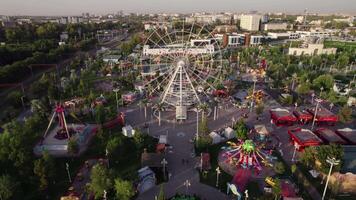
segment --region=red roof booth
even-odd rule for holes
[[[313,115],[308,112],[309,111],[303,110],[298,110],[298,109],[294,111],[293,110],[293,114],[297,117],[298,122],[303,125],[308,123],[312,121],[313,119]]]
[[[270,112],[271,118],[271,122],[278,126],[282,126],[285,125],[290,126],[294,124],[297,120],[297,119],[289,110],[280,108],[275,108],[277,109],[271,109]]]
[[[331,143],[342,144],[346,144],[347,142],[337,134],[333,131],[329,129],[325,128],[320,128],[315,131],[315,132],[324,142],[329,144]]]
[[[315,118],[315,120],[318,125],[322,123],[325,123],[329,125],[335,125],[335,124],[338,120],[338,116],[330,111],[324,108],[318,108]],[[315,108],[312,108],[308,109],[308,112],[314,116],[315,112]]]
[[[288,130],[288,135],[289,133],[291,139],[296,147],[297,150],[300,151],[307,147],[312,146],[317,146],[323,143],[323,141],[316,135],[310,130],[306,129],[296,128],[294,129],[292,129]]]
[[[344,128],[342,129],[338,129],[337,128],[336,133],[348,142],[349,144],[356,145],[356,129]]]

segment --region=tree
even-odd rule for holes
[[[331,75],[327,74],[326,74],[318,76],[315,80],[314,78],[313,85],[314,87],[320,90],[322,88],[324,88],[324,90],[328,91],[329,89],[333,87],[334,83],[334,79]]]
[[[158,199],[156,200],[165,200],[164,188],[164,184],[161,184],[160,189],[159,196],[158,194]]]
[[[94,165],[91,171],[90,179],[89,190],[94,193],[96,199],[103,197],[104,191],[108,191],[111,188],[112,184],[107,167],[102,164],[98,164]]]
[[[297,169],[297,165],[296,164],[292,164],[291,167],[291,171],[293,175],[295,173]]]
[[[11,199],[16,192],[16,185],[15,181],[10,175],[6,174],[0,176],[0,199],[3,200],[7,200]]]
[[[306,83],[303,83],[299,84],[296,90],[296,92],[300,95],[304,95],[309,93],[310,91],[310,83],[304,82]]]
[[[103,123],[104,125],[105,119],[105,109],[103,105],[97,105],[95,108],[95,118],[97,123],[102,125]]]
[[[135,130],[135,133],[133,137],[134,141],[134,142],[136,146],[139,151],[143,150],[145,143],[145,137],[139,130]]]
[[[317,167],[324,173],[328,173],[328,172],[330,168],[330,164],[326,162],[326,161],[328,157],[337,159],[342,161],[343,159],[344,151],[341,145],[338,145],[332,144],[330,145],[326,145],[318,146],[316,149],[315,156],[316,160],[320,162],[321,165],[319,166],[315,166]],[[333,171],[338,171],[341,169],[342,163],[341,163],[338,165],[334,166]]]
[[[206,135],[209,134],[209,130],[210,131],[208,127],[208,122],[206,117],[204,116],[202,119],[201,123],[199,124],[198,129],[199,133],[204,134],[202,135]]]
[[[256,110],[256,114],[259,116],[263,113],[264,109],[264,105],[261,103],[257,105]]]
[[[278,174],[284,174],[285,172],[285,168],[283,162],[278,162],[276,163],[275,163],[274,167],[274,171]]]
[[[247,139],[248,131],[248,130],[243,119],[241,118],[234,126],[233,128],[235,129],[237,138],[242,140],[246,140]]]
[[[79,145],[76,139],[72,137],[72,138],[69,139],[68,144],[68,150],[67,150],[69,154],[77,154],[79,151]]]
[[[123,180],[119,178],[116,178],[115,181],[115,185],[116,197],[121,200],[130,200],[135,194],[133,187],[131,182]]]
[[[274,183],[275,183],[272,188],[272,191],[275,196],[275,199],[279,199],[279,198],[282,193],[281,183],[279,179],[277,177],[275,180],[274,178]]]
[[[49,179],[53,178],[54,175],[54,171],[55,167],[53,158],[52,158],[46,151],[41,159],[35,160],[34,165],[34,174],[38,176],[39,178],[40,184],[39,189],[42,190],[46,190],[48,187]]]
[[[339,120],[343,123],[347,123],[352,121],[352,109],[346,105],[345,105],[339,110],[338,117],[339,115]]]

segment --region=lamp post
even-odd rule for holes
[[[330,111],[332,111],[332,109],[334,106],[333,102],[332,104],[331,102],[329,106],[330,107]]]
[[[199,134],[199,110],[197,107],[196,110],[195,109],[197,115],[196,116],[196,139],[198,142]]]
[[[330,168],[327,179],[323,194],[322,199],[323,200],[325,199],[326,190],[328,185],[329,180],[332,170],[332,169],[334,165],[338,165],[340,162],[340,160],[336,160],[335,158],[329,158],[329,156],[326,160],[326,162],[330,164],[331,165]]]
[[[72,182],[71,179],[69,168],[69,165],[70,164],[66,163],[66,169],[68,177],[70,184]]]
[[[216,181],[216,187],[220,186],[219,185],[219,176],[221,173],[221,171],[219,167],[217,167],[216,170],[216,176],[217,174]]]
[[[168,163],[166,159],[164,157],[162,161],[161,162],[161,163],[163,166],[163,170],[164,180],[166,180],[166,166]]]
[[[183,184],[186,188],[186,195],[188,195],[188,190],[191,185],[191,182],[188,180],[186,180]]]
[[[299,145],[296,143],[294,143],[294,150],[293,155],[291,161],[294,162],[295,160],[296,150],[299,149]]]
[[[110,169],[109,159],[108,154],[109,156],[109,152],[107,148],[105,150],[105,155],[107,159],[108,166]]]
[[[318,111],[319,103],[323,100],[319,99],[315,99],[316,103],[317,101],[316,107],[314,113],[314,114],[311,130],[315,129],[314,128],[315,123],[316,119],[316,116]]]
[[[118,95],[119,90],[120,89],[117,88],[113,89],[113,93],[114,91],[116,95],[116,104],[117,112],[119,108]]]
[[[324,87],[322,87],[320,88],[320,92],[319,96],[321,97],[322,93],[324,89]]]
[[[255,76],[253,79],[254,85],[253,86],[252,97],[250,109],[250,112],[252,112],[254,101],[254,96],[255,90],[257,79]]]
[[[107,192],[108,191],[104,190],[103,195],[103,200],[107,200]]]

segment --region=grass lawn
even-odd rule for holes
[[[332,47],[340,49],[349,48],[356,48],[356,42],[348,42],[332,41],[324,41],[325,48],[328,48]]]

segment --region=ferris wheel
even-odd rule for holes
[[[142,63],[143,69],[141,74],[145,81],[146,89],[149,95],[160,95],[160,103],[175,107],[177,119],[186,119],[186,110],[196,104],[202,103],[202,98],[209,95],[209,91],[215,88],[216,84],[220,84],[223,79],[222,74],[223,62],[219,40],[203,25],[193,24],[186,24],[184,21],[179,23],[173,24],[169,28],[161,29],[153,29],[149,34],[143,47],[142,58]]]

